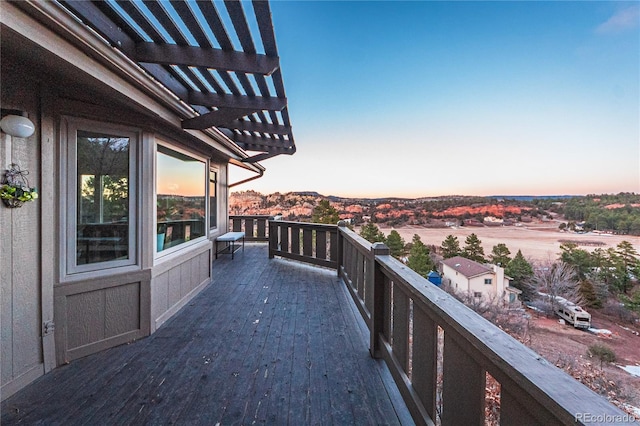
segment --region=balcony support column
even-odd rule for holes
[[[338,277],[341,277],[341,270],[344,262],[343,257],[343,231],[346,226],[346,221],[340,220],[337,225],[338,225],[337,236],[337,245],[336,249],[337,257],[337,273]]]
[[[372,244],[370,254],[371,258],[369,264],[372,266],[366,272],[364,287],[368,291],[373,291],[370,325],[370,353],[373,358],[381,358],[379,343],[379,334],[384,331],[385,305],[386,301],[384,296],[385,292],[385,276],[380,266],[376,261],[376,256],[386,256],[390,255],[390,249],[383,243],[376,242]]]

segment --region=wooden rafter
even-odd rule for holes
[[[294,148],[287,151],[276,150],[255,155],[247,158],[242,161],[246,163],[256,163],[273,157],[279,155],[283,154],[290,155],[294,154],[296,150]]]
[[[256,150],[262,150],[265,148],[282,148],[287,149],[292,146],[291,141],[282,139],[268,138],[245,135],[246,134],[240,134],[233,137],[237,144],[241,144],[249,149]]]
[[[279,67],[279,59],[259,54],[251,54],[233,51],[226,51],[219,49],[190,46],[181,46],[169,44],[160,44],[148,42],[136,43],[135,57],[138,62],[143,62],[173,65],[180,65],[199,66],[221,70],[270,75]]]
[[[195,129],[200,130],[212,127],[224,127],[232,129],[237,128],[232,124],[238,121],[238,119],[254,112],[255,110],[250,109],[232,108],[223,108],[218,110],[209,112],[190,119],[183,120],[182,124],[182,128],[187,129]]]
[[[247,109],[255,111],[260,110],[268,110],[281,111],[287,104],[286,98],[274,97],[256,97],[226,95],[222,95],[211,93],[189,92],[188,102],[192,104],[216,107],[239,108]]]
[[[230,127],[237,130],[263,133],[285,135],[289,135],[291,132],[291,127],[289,126],[275,124],[265,123],[260,123],[248,121],[241,120],[237,120],[231,123],[230,122]]]

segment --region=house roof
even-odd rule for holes
[[[253,163],[281,154],[293,154],[296,150],[291,127],[269,3],[261,0],[251,2],[225,1],[223,6],[212,1],[187,2],[183,1],[73,1],[59,0],[60,4],[87,26],[100,35],[109,45],[123,54],[190,107],[190,114],[183,116],[182,129],[202,130],[216,127],[245,151],[252,151],[257,153],[242,160],[248,163]]]
[[[468,278],[470,278],[481,275],[487,273],[493,273],[493,270],[490,268],[477,262],[471,260],[460,256],[456,256],[451,258],[443,260],[442,263],[457,271],[461,273]]]

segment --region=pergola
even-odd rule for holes
[[[241,160],[246,163],[255,163],[280,154],[293,154],[296,150],[291,128],[269,3],[265,1],[255,0],[250,3],[233,0],[224,1],[224,8],[210,0],[151,2],[120,0],[100,1],[58,1],[86,25],[99,34],[113,47],[139,66],[186,105],[191,114],[183,117],[182,128],[200,130],[216,127],[241,148],[256,153]]]

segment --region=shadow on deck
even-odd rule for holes
[[[372,359],[368,351],[368,332],[345,287],[334,271],[280,259],[269,260],[267,244],[247,244],[245,253],[237,253],[235,260],[224,255],[213,263],[213,282],[184,308],[150,337],[86,357],[54,370],[2,403],[2,424],[208,424],[371,424],[413,424],[411,418],[383,361]]]

